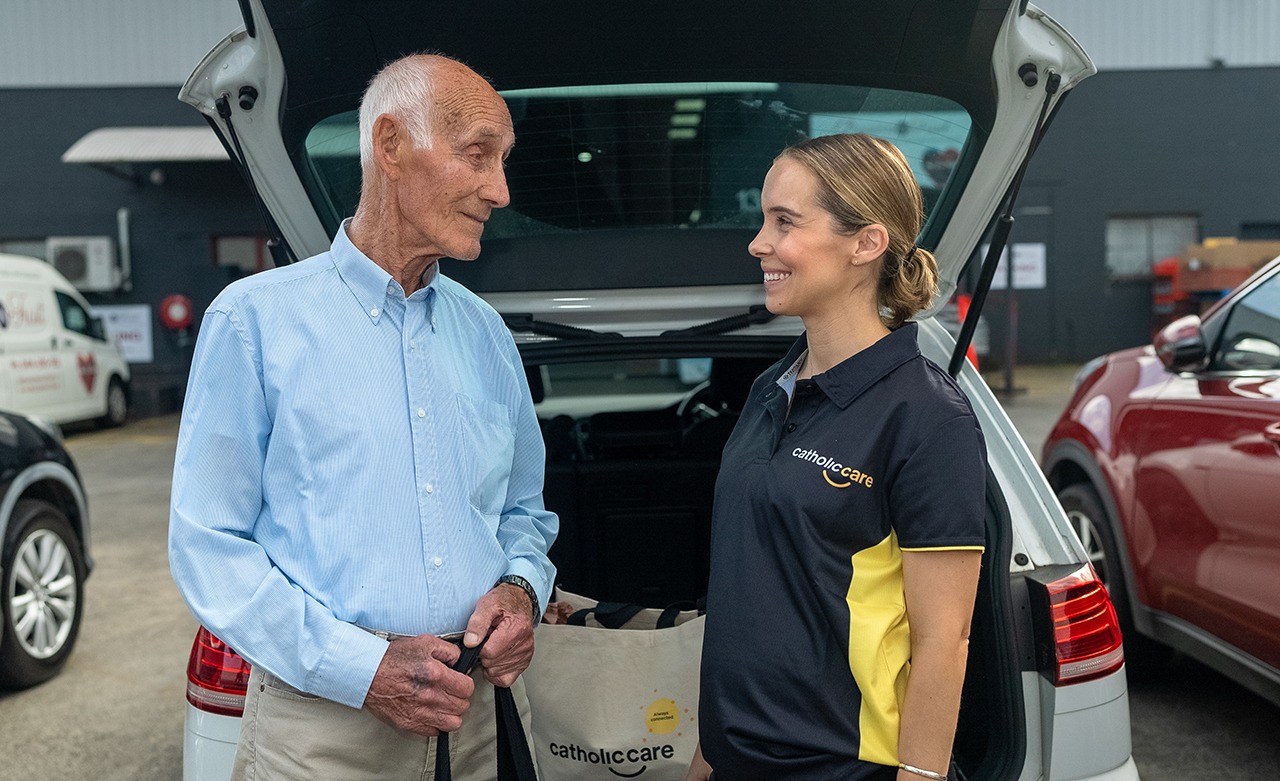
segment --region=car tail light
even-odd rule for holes
[[[242,715],[251,666],[233,650],[202,626],[198,630],[190,655],[187,673],[187,700],[197,709],[216,714],[238,717]]]
[[[1031,593],[1035,614],[1037,655],[1040,669],[1055,685],[1075,684],[1102,677],[1120,669],[1124,662],[1121,631],[1114,607],[1106,590],[1090,564],[1085,565],[1053,580],[1032,579]]]

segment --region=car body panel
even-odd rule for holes
[[[242,719],[203,711],[187,703],[185,712],[183,756],[183,781],[208,781],[229,779],[231,775]]]
[[[1263,339],[1271,352],[1280,352],[1280,310],[1273,305],[1280,291],[1280,263],[1277,259],[1206,311],[1200,329],[1211,362],[1202,371],[1168,371],[1151,345],[1106,355],[1086,374],[1045,443],[1043,467],[1057,488],[1083,481],[1093,486],[1106,506],[1121,553],[1120,565],[1133,611],[1134,626],[1142,633],[1193,655],[1274,700],[1280,701],[1280,591],[1274,586],[1280,566],[1280,530],[1275,509],[1280,506],[1280,451],[1274,428],[1280,420],[1280,359],[1273,368],[1224,369],[1224,343],[1233,314],[1252,293],[1270,297],[1271,315],[1250,313],[1248,339]]]

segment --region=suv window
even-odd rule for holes
[[[1280,370],[1280,274],[1273,274],[1270,278],[1242,297],[1231,309],[1213,364],[1215,369],[1230,371],[1252,370],[1257,371]]]
[[[609,229],[679,228],[683,229],[756,228],[761,224],[760,187],[770,162],[784,147],[809,137],[845,132],[865,132],[894,142],[906,154],[924,191],[929,212],[948,183],[972,128],[969,115],[959,104],[935,96],[893,90],[828,84],[699,82],[577,86],[504,91],[512,115],[518,143],[507,164],[512,206],[495,212],[485,232],[486,240]],[[352,110],[321,120],[307,135],[304,152],[313,200],[331,230],[356,208],[360,184],[357,114]]]

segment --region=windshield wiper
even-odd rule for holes
[[[536,319],[531,313],[502,313],[503,321],[510,330],[557,338],[578,340],[589,339],[621,339],[622,335],[615,332],[602,332],[589,329]]]
[[[722,334],[752,325],[763,324],[775,319],[776,315],[768,311],[764,304],[751,305],[747,312],[727,317],[682,329],[670,330],[662,333],[662,337],[701,336]]]

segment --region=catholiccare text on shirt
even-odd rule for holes
[[[794,381],[794,370],[807,345],[803,336],[787,356],[758,379],[724,453],[716,490],[700,717],[704,753],[719,775],[730,781],[741,778],[870,778],[897,764],[898,713],[909,668],[910,640],[902,585],[901,550],[984,548],[985,442],[969,404],[953,380],[918,352],[916,324],[910,323],[814,379]]]
[[[406,299],[400,284],[353,246],[342,228],[328,253],[241,280],[227,288],[211,305],[202,324],[183,414],[171,517],[171,557],[175,576],[197,617],[244,656],[297,688],[355,706],[361,704],[386,644],[355,625],[407,634],[440,634],[463,629],[476,602],[505,573],[528,578],[545,605],[555,571],[545,556],[559,523],[542,505],[543,445],[518,352],[500,317],[479,298],[439,273]]]

